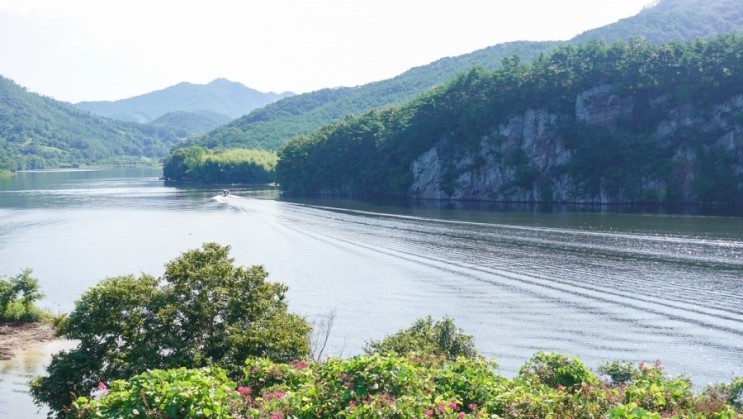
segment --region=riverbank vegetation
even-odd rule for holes
[[[176,148],[165,158],[163,166],[163,176],[170,181],[185,181],[205,183],[268,183],[274,181],[274,171],[278,158],[275,152],[253,149],[231,149],[216,151],[209,150],[196,146]]]
[[[420,353],[403,356],[394,353],[357,356],[349,359],[332,358],[322,363],[300,361],[279,364],[266,359],[250,358],[244,363],[240,375],[233,381],[224,370],[217,368],[158,370],[148,371],[130,379],[99,384],[94,397],[78,397],[68,414],[75,418],[120,417],[320,418],[324,417],[383,418],[657,418],[665,417],[740,418],[743,378],[728,384],[709,387],[697,394],[692,393],[690,381],[683,377],[668,377],[660,362],[618,368],[613,364],[605,364],[599,373],[594,373],[578,359],[541,351],[530,359],[511,380],[495,374],[496,363],[479,358],[459,357],[455,360]],[[615,382],[616,370],[629,374]]]
[[[62,320],[62,316],[56,316],[49,312],[38,307],[36,303],[43,295],[40,290],[38,280],[31,276],[32,272],[29,268],[15,276],[8,278],[0,277],[0,360],[12,359],[19,351],[32,345],[54,338],[54,325]]]
[[[31,323],[46,320],[51,320],[51,314],[37,307],[35,303],[43,297],[43,293],[41,293],[37,279],[31,276],[32,272],[30,269],[26,269],[16,276],[9,278],[0,277],[0,322],[6,323],[13,322]]]
[[[512,379],[497,375],[497,362],[486,359],[475,350],[474,341],[448,317],[436,322],[429,316],[392,335],[368,343],[362,356],[311,360],[310,327],[304,319],[287,311],[286,286],[266,281],[267,273],[261,266],[235,267],[228,248],[210,242],[169,262],[161,278],[145,275],[108,278],[86,292],[59,328],[62,337],[79,340],[78,347],[54,356],[45,376],[32,382],[32,395],[37,403],[49,405],[56,416],[76,418],[113,417],[217,417],[304,418],[333,417],[548,418],[576,417],[642,418],[679,417],[736,418],[743,414],[743,377],[694,392],[691,381],[683,376],[668,376],[660,361],[649,363],[610,362],[592,371],[576,357],[538,351]]]

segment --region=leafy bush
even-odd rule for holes
[[[730,389],[740,385],[740,380],[706,390],[698,396],[685,391],[662,398],[675,399],[673,406],[648,403],[644,397],[636,397],[638,388],[652,389],[654,400],[662,391],[674,393],[678,378],[664,378],[658,366],[642,364],[634,370],[637,386],[610,385],[598,380],[584,380],[576,387],[553,387],[519,377],[509,380],[494,374],[495,364],[480,358],[472,359],[463,357],[453,360],[435,356],[410,354],[406,356],[372,354],[345,359],[333,358],[323,363],[308,361],[281,363],[259,358],[251,358],[246,361],[242,379],[233,382],[219,369],[155,371],[138,376],[128,382],[116,381],[95,400],[79,397],[69,413],[73,417],[126,417],[145,414],[149,417],[209,417],[304,418],[335,417],[362,418],[492,418],[644,418],[677,417],[736,418],[736,412],[724,401]],[[569,369],[584,374],[580,361],[562,356],[537,354],[532,360],[545,365],[572,365]],[[719,390],[721,399],[713,399],[712,393]]]
[[[667,378],[664,370],[659,360],[652,364],[642,363],[635,371],[632,382],[625,390],[625,403],[636,403],[641,408],[660,413],[677,414],[687,411],[692,407],[694,398],[691,389],[691,381],[687,378],[682,376],[673,378]]]
[[[743,377],[739,377],[732,381],[730,385],[724,386],[724,390],[725,390],[728,396],[727,401],[733,408],[739,411],[743,412]]]
[[[597,372],[608,377],[611,381],[612,384],[619,385],[625,385],[631,382],[634,374],[635,369],[633,363],[628,361],[612,361],[603,363],[598,367]]]
[[[80,340],[76,349],[55,355],[47,369],[48,376],[37,378],[32,384],[32,395],[37,403],[46,403],[53,411],[61,412],[79,395],[85,395],[100,381],[123,379],[150,369],[162,369],[183,367],[194,368],[216,365],[236,374],[243,360],[252,356],[264,357],[278,361],[288,361],[305,357],[309,352],[309,327],[304,319],[288,312],[285,300],[286,286],[266,281],[267,273],[260,265],[247,268],[234,266],[228,247],[207,242],[202,248],[189,251],[167,264],[164,276],[158,279],[148,275],[109,278],[87,291],[76,304],[75,309],[58,329],[63,337]]]
[[[455,325],[453,319],[445,317],[440,321],[434,322],[430,315],[429,316],[418,320],[411,327],[402,330],[393,335],[387,337],[380,341],[369,341],[364,349],[367,354],[382,353],[380,354],[391,353],[402,355],[414,352],[437,356],[443,356],[449,359],[455,359],[460,356],[475,358],[479,356],[474,345],[472,336],[464,334],[462,330]]]
[[[114,417],[168,418],[201,417],[230,418],[240,401],[240,395],[235,390],[235,383],[231,381],[223,370],[215,367],[198,369],[181,368],[168,370],[155,370],[140,374],[127,381],[117,379],[108,388],[102,381],[97,387],[96,392],[100,399],[80,397],[73,403],[68,417],[79,418]]]
[[[410,355],[406,356],[373,354],[348,359],[332,358],[323,363],[298,363],[278,368],[276,364],[260,360],[248,361],[242,386],[248,408],[245,414],[250,417],[265,417],[278,414],[303,418],[330,417],[424,417],[428,416],[449,417],[477,413],[486,414],[488,410],[487,404],[499,391],[505,381],[493,373],[495,365],[480,359],[459,358],[455,361],[431,356]]]
[[[570,358],[564,355],[546,352],[538,352],[519,370],[519,377],[524,380],[536,384],[543,384],[549,387],[555,388],[562,387],[575,390],[579,388],[583,383],[588,384],[594,384],[596,379],[592,372],[576,357]]]
[[[0,321],[14,321],[33,322],[41,320],[49,316],[49,314],[37,308],[34,303],[44,297],[43,293],[39,290],[38,280],[31,276],[32,272],[30,269],[26,269],[16,276],[12,278],[0,278]]]

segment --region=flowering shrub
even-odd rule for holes
[[[560,387],[572,389],[576,389],[584,383],[588,384],[592,384],[596,382],[596,378],[593,374],[577,357],[569,358],[563,355],[545,352],[538,352],[519,370],[519,377],[530,382],[543,384],[555,388]]]
[[[391,353],[399,355],[403,355],[413,352],[423,353],[455,359],[460,356],[474,358],[479,356],[474,345],[473,337],[464,333],[460,328],[455,325],[453,319],[446,317],[439,321],[434,321],[430,315],[414,322],[412,326],[402,330],[379,341],[369,341],[364,349],[365,353],[370,355],[375,353],[386,354]]]
[[[625,403],[635,403],[640,407],[654,412],[673,414],[688,411],[694,399],[691,390],[691,381],[686,377],[667,378],[660,360],[652,364],[641,363],[634,373],[632,383],[625,390]]]
[[[696,395],[692,393],[689,380],[684,377],[667,377],[660,363],[633,365],[631,382],[618,384],[599,380],[577,359],[554,354],[539,353],[523,366],[521,375],[510,380],[495,374],[495,364],[482,359],[460,357],[454,360],[441,356],[413,354],[404,356],[373,354],[346,359],[332,358],[323,363],[305,362],[280,363],[260,358],[248,358],[242,370],[243,377],[235,383],[222,370],[215,368],[197,369],[157,370],[136,376],[131,381],[115,381],[108,387],[98,385],[99,399],[78,398],[67,415],[76,418],[109,417],[207,417],[292,418],[344,417],[353,418],[578,418],[638,418],[685,417],[729,419],[741,417],[727,400],[737,400],[743,379],[739,378],[728,384],[710,387]]]
[[[242,403],[234,383],[229,379],[224,371],[216,368],[190,369],[182,368],[168,370],[154,370],[138,375],[127,381],[115,380],[108,389],[102,381],[96,388],[101,396],[98,400],[80,397],[74,402],[68,416],[75,418],[110,417],[140,417],[144,418],[159,417],[166,418],[199,417],[230,418]]]

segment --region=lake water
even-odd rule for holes
[[[0,179],[0,276],[17,275],[23,268],[32,268],[47,296],[40,304],[56,312],[68,312],[86,289],[105,277],[143,272],[160,275],[166,262],[208,241],[231,245],[236,262],[242,265],[263,264],[271,274],[270,279],[288,284],[289,309],[314,320],[334,310],[336,317],[329,344],[330,355],[358,355],[368,339],[379,339],[429,314],[437,318],[448,314],[474,339],[480,352],[498,362],[501,374],[511,376],[536,351],[545,350],[580,356],[591,368],[606,360],[663,361],[670,373],[687,372],[699,386],[743,375],[743,218],[735,215],[678,215],[634,209],[632,213],[615,213],[618,207],[594,213],[583,208],[539,210],[527,207],[474,208],[431,205],[401,206],[327,200],[292,202],[279,200],[276,191],[238,188],[227,198],[218,197],[221,189],[181,188],[163,185],[156,169],[123,168],[94,171],[25,172],[10,179]],[[36,357],[19,369],[2,363],[0,386],[0,416],[20,412],[26,417],[36,413],[23,389],[30,371],[37,373],[49,355]]]

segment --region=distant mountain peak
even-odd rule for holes
[[[81,102],[74,105],[95,114],[121,120],[144,123],[151,122],[168,113],[179,111],[192,112],[207,111],[236,118],[283,98],[293,94],[289,93],[278,94],[271,92],[262,92],[248,87],[238,82],[231,81],[225,78],[218,78],[206,84],[196,84],[188,82],[182,82],[166,88],[130,98],[109,102],[104,101],[96,102]]]
[[[226,78],[220,77],[222,78],[217,78],[207,84],[208,85],[225,84],[236,85],[240,85],[244,86],[243,84],[238,82],[232,81]]]

